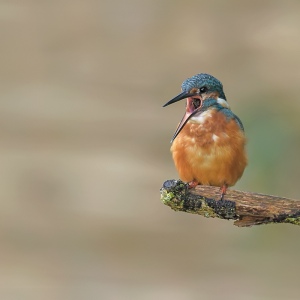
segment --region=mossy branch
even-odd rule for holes
[[[188,189],[185,183],[179,180],[167,180],[161,189],[161,199],[164,204],[171,207],[173,210],[187,212],[201,215],[207,217],[217,217],[222,219],[235,220],[234,225],[242,227],[262,224],[279,223],[290,223],[296,225],[300,225],[300,201],[280,197],[234,190],[228,190],[224,200],[220,200],[220,190],[218,187],[198,185],[195,189]]]

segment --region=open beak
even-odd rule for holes
[[[187,98],[188,97],[194,96],[198,94],[194,94],[186,92],[183,92],[181,93],[169,101],[165,104],[162,106],[165,107],[176,102]]]
[[[186,109],[186,111],[176,130],[172,139],[171,144],[177,136],[191,117],[196,113],[198,112],[202,105],[202,101],[198,93],[193,93],[183,92],[177,96],[166,103],[163,107],[167,106],[176,102],[187,98]],[[194,101],[196,97],[199,101],[199,106],[197,106]],[[191,97],[195,97],[194,99]]]

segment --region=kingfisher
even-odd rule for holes
[[[247,164],[247,157],[245,148],[246,142],[246,138],[244,132],[244,127],[240,119],[232,112],[228,103],[224,92],[222,83],[217,79],[211,75],[204,73],[200,73],[185,80],[182,84],[181,88],[182,92],[174,98],[167,102],[164,107],[181,100],[186,99],[185,113],[177,128],[171,141],[171,150],[173,159],[181,180],[187,183],[189,188],[193,188],[199,184],[205,185],[220,186],[221,200],[224,200],[224,196],[228,187],[234,185],[241,177]]]

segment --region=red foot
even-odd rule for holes
[[[198,184],[198,182],[196,181],[190,181],[192,182],[188,182],[188,188],[195,188]]]
[[[224,197],[226,193],[228,185],[227,187],[227,184],[225,184],[220,188],[221,194],[221,199],[219,200],[224,200]]]

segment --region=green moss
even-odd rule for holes
[[[165,190],[163,190],[161,194],[161,201],[165,204],[173,199],[175,196],[173,192],[168,192]]]
[[[161,194],[161,200],[163,203],[164,204],[170,207],[174,210],[176,211],[178,210],[182,210],[183,206],[183,200],[181,201],[176,198],[175,199],[175,194],[172,192],[170,191],[169,193],[166,189],[162,189]]]
[[[190,192],[185,183],[179,180],[168,180],[164,182],[163,186],[160,191],[161,193],[161,201],[172,209],[176,211],[180,211],[187,212],[194,214],[198,214],[203,216],[207,218],[211,218],[218,217],[226,219],[236,219],[235,208],[235,203],[231,201],[218,201],[200,196]]]
[[[290,217],[289,217],[285,219],[285,223],[290,223],[296,225],[300,225],[300,217],[294,217],[296,218]]]
[[[213,209],[206,204],[205,198],[201,197],[197,197],[197,201],[199,201],[201,205],[199,205],[199,208],[195,209],[185,209],[184,206],[184,200],[177,199],[174,193],[170,191],[171,192],[169,192],[164,189],[162,189],[161,194],[161,201],[166,205],[172,208],[173,210],[178,211],[185,211],[190,213],[197,214],[201,215],[207,218],[211,217],[215,217],[217,216]]]
[[[201,208],[197,211],[194,212],[198,214],[199,214],[207,218],[213,217],[211,218],[213,218],[217,216],[217,215],[211,207],[207,205],[206,200],[205,202],[205,198],[202,198],[201,201]]]

